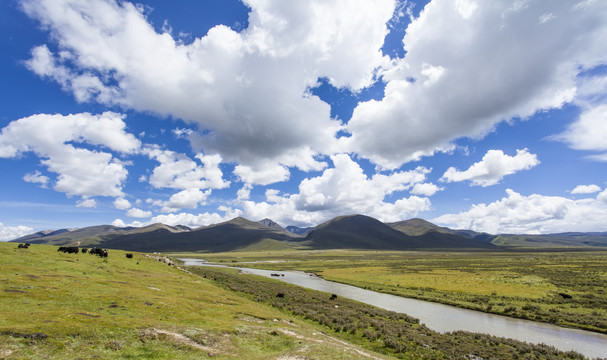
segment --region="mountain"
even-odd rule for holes
[[[104,240],[109,235],[125,233],[138,228],[122,228],[110,225],[100,225],[67,231],[63,231],[64,229],[48,233],[47,235],[34,238],[26,239],[28,236],[23,237],[14,241],[27,242],[34,244],[65,245],[71,245],[80,242],[80,246],[93,246],[98,244]]]
[[[40,238],[45,237],[63,234],[64,233],[76,230],[78,229],[60,229],[58,230],[45,230],[41,231],[28,235],[24,236],[19,239],[22,242],[30,242],[30,243],[36,239]]]
[[[451,233],[448,229],[440,227],[423,219],[417,218],[412,219],[390,223],[386,223],[396,230],[400,231],[410,236],[417,236],[425,234],[431,231],[434,231],[442,233]]]
[[[128,227],[122,228],[109,225],[101,225],[78,229],[49,230],[25,236],[12,241],[37,244],[94,246],[132,251],[151,252],[211,252],[234,251],[266,251],[288,249],[354,249],[399,250],[431,249],[438,250],[471,250],[521,248],[607,247],[607,233],[571,233],[540,235],[494,235],[466,230],[454,230],[436,225],[422,219],[413,219],[385,224],[371,217],[360,215],[351,215],[338,217],[310,229],[302,229],[295,227],[288,227],[292,232],[287,231],[269,218],[256,222],[240,217],[218,224],[192,229],[186,226],[171,226],[163,224],[154,224],[140,228]],[[298,235],[292,231],[302,231],[306,236]]]
[[[307,234],[306,239],[311,247],[317,249],[399,249],[406,248],[405,244],[408,240],[408,236],[373,218],[362,215],[350,215],[337,217],[314,228]]]
[[[408,233],[398,230],[393,226],[383,223],[373,218],[361,215],[353,215],[339,217],[322,224],[310,231],[306,237],[311,247],[316,248],[336,249],[340,248],[397,250],[418,249],[483,249],[496,248],[493,245],[446,232],[437,231],[437,226],[419,219],[408,224]],[[404,228],[404,224],[399,224],[395,227]]]
[[[583,233],[573,232],[564,233],[537,235],[518,235],[504,234],[496,236],[492,241],[492,243],[499,246],[516,247],[556,248],[571,247],[607,247],[607,232]]]
[[[264,219],[256,222],[258,223],[266,226],[271,228],[275,230],[284,231],[285,229],[283,228],[277,223],[270,219],[266,218]]]
[[[103,247],[133,251],[150,252],[194,252],[199,251],[214,252],[263,249],[263,250],[296,248],[301,238],[291,237],[283,228],[277,229],[239,217],[229,221],[204,227],[189,231],[176,231],[172,228],[158,226],[150,231],[129,232],[108,237],[103,243]]]
[[[292,225],[290,225],[285,228],[288,232],[298,235],[303,235],[313,229],[313,227],[310,227],[302,228]]]
[[[425,220],[418,218],[411,219],[387,224],[397,230],[411,236],[419,236],[435,232],[443,234],[450,234],[487,243],[490,243],[498,236],[485,233],[480,233],[470,230],[455,230],[444,227],[441,227]]]

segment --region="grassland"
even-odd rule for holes
[[[183,271],[137,253],[133,259],[127,259],[124,252],[111,250],[108,258],[103,259],[93,255],[58,253],[55,246],[33,245],[28,249],[17,249],[15,243],[0,243],[0,358],[5,359],[136,359],[197,359],[211,357],[221,359],[292,359],[309,357],[335,359],[365,358],[382,356],[322,333],[315,325],[267,305],[260,304],[233,292],[218,287],[215,282]]]
[[[436,252],[319,251],[298,252],[285,252],[205,254],[204,258],[233,265],[280,270],[299,270],[315,273],[329,280],[345,283],[372,290],[458,306],[471,309],[599,332],[607,333],[607,252],[470,252],[466,253]]]
[[[461,331],[443,334],[435,332],[420,324],[418,320],[402,314],[377,308],[351,300],[340,298],[329,300],[329,294],[311,290],[254,275],[237,274],[236,269],[190,267],[191,271],[205,275],[230,290],[247,295],[258,302],[267,304],[319,324],[324,328],[326,332],[331,332],[345,340],[362,345],[369,349],[403,359],[582,359],[582,355],[571,352],[563,353],[545,345],[533,345],[513,340]]]

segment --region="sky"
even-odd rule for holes
[[[178,0],[174,1],[56,0],[9,0],[0,2],[0,240],[8,240],[37,231],[98,225],[139,226],[160,222],[171,225],[204,226],[241,216],[256,221],[267,217],[282,225],[313,226],[341,215],[364,214],[388,223],[418,217],[443,226],[493,233],[553,233],[571,231],[607,231],[607,2],[599,1],[352,0]]]

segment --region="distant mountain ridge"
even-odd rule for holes
[[[467,230],[454,230],[417,218],[391,223],[383,223],[373,218],[362,215],[348,215],[338,217],[312,228],[300,228],[290,225],[286,229],[270,219],[264,219],[256,222],[240,217],[221,223],[193,229],[183,225],[173,226],[158,223],[139,228],[131,227],[122,228],[110,225],[101,225],[78,229],[47,230],[25,236],[12,241],[37,244],[95,246],[132,251],[151,252],[208,252],[231,251],[259,251],[289,249],[338,249],[415,250],[433,249],[438,250],[486,250],[503,248],[594,247],[607,247],[607,232],[599,233],[572,233],[541,235],[494,235]]]
[[[290,232],[297,235],[303,235],[305,234],[314,228],[315,227],[309,227],[303,228],[292,225],[290,225],[285,228],[285,229]]]

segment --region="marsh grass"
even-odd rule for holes
[[[254,275],[237,274],[233,269],[190,267],[191,271],[205,275],[230,290],[244,294],[258,302],[267,304],[320,325],[346,341],[361,344],[370,349],[400,358],[413,359],[462,359],[478,357],[488,359],[583,359],[581,355],[571,352],[560,352],[553,348],[545,345],[533,345],[518,341],[481,334],[477,334],[461,331],[443,334],[431,330],[412,317],[343,298],[329,300],[330,294],[303,288]],[[284,296],[277,297],[278,292]]]
[[[246,262],[246,266],[276,270],[298,270],[316,273],[328,280],[349,284],[371,290],[447,304],[470,309],[605,333],[607,329],[607,251],[566,252],[411,252],[381,251],[340,251],[274,252],[206,254],[203,258],[236,266]],[[250,263],[259,260],[268,262]]]

